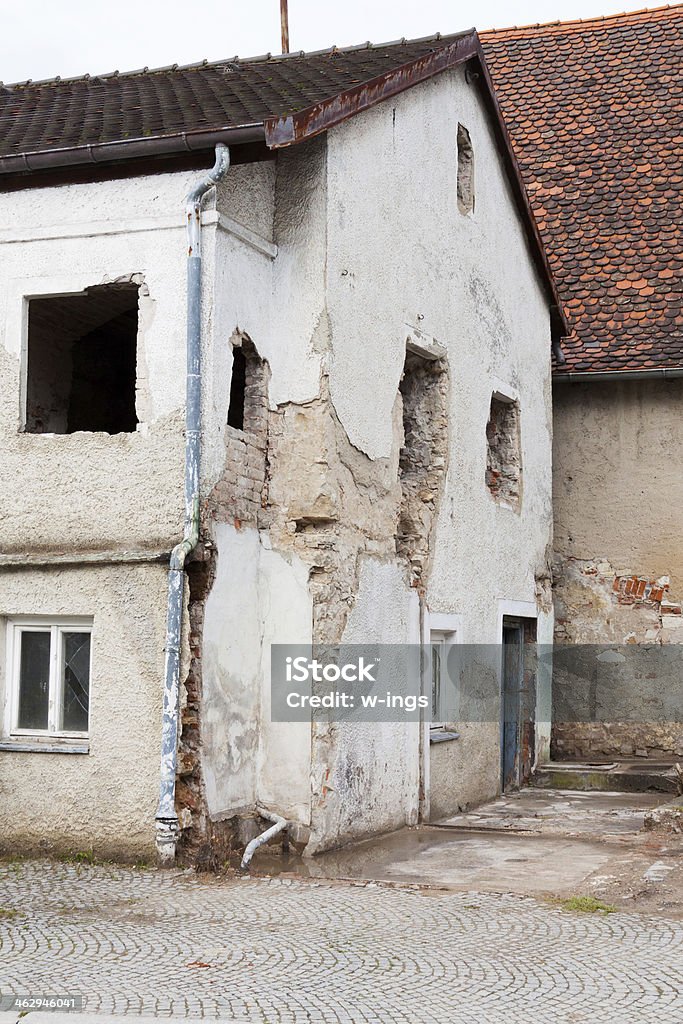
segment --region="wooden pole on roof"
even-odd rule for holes
[[[288,4],[288,0],[280,0],[281,28],[281,36],[282,54],[290,53],[289,44]]]

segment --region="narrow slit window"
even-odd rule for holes
[[[255,436],[264,436],[267,427],[268,391],[267,364],[259,355],[255,346],[247,335],[238,333],[236,342],[232,344],[232,370],[227,418],[227,425],[236,430]]]
[[[233,360],[228,415],[227,421],[229,426],[239,430],[244,430],[244,421],[246,378],[246,358],[242,347],[235,347],[232,353]]]
[[[115,434],[134,432],[138,422],[136,411],[136,363],[138,320],[138,285],[93,286],[82,293],[29,299],[25,430],[29,433],[69,434],[80,431]]]
[[[457,135],[457,202],[460,213],[467,215],[473,213],[475,204],[474,183],[474,152],[469,132],[462,124],[458,124]]]

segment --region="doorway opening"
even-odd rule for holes
[[[501,788],[503,792],[518,789],[529,781],[535,758],[536,656],[536,619],[504,616],[502,628],[501,740]]]

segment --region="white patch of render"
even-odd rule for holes
[[[209,815],[215,820],[253,809],[258,802],[306,826],[310,816],[310,726],[306,723],[273,723],[270,719],[270,644],[277,643],[311,644],[312,610],[308,586],[308,569],[294,554],[288,557],[271,549],[266,536],[251,528],[237,530],[233,525],[217,523],[213,529],[217,553],[216,577],[206,604],[203,643],[202,761]]]
[[[310,855],[352,839],[417,823],[419,783],[419,721],[317,725],[314,730],[312,776],[313,781],[312,832],[305,854]],[[419,642],[419,610],[417,593],[407,586],[402,566],[365,556],[361,561],[356,599],[348,617],[342,640],[342,644],[414,644]]]

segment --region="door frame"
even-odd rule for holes
[[[538,608],[535,602],[524,602],[499,600],[498,605],[498,636],[501,647],[499,691],[500,705],[499,740],[499,781],[500,791],[504,793],[505,753],[504,743],[505,735],[505,713],[504,672],[505,654],[503,640],[503,627],[508,624],[504,620],[512,620],[509,625],[520,625],[523,630],[522,656],[524,659],[524,633],[532,624],[536,638],[533,643],[538,644]],[[519,715],[517,753],[519,768],[517,774],[518,782],[522,782],[522,765],[521,761],[522,745],[522,733],[525,723]],[[535,744],[536,688],[534,684],[534,700],[531,709],[533,716],[533,735]]]

